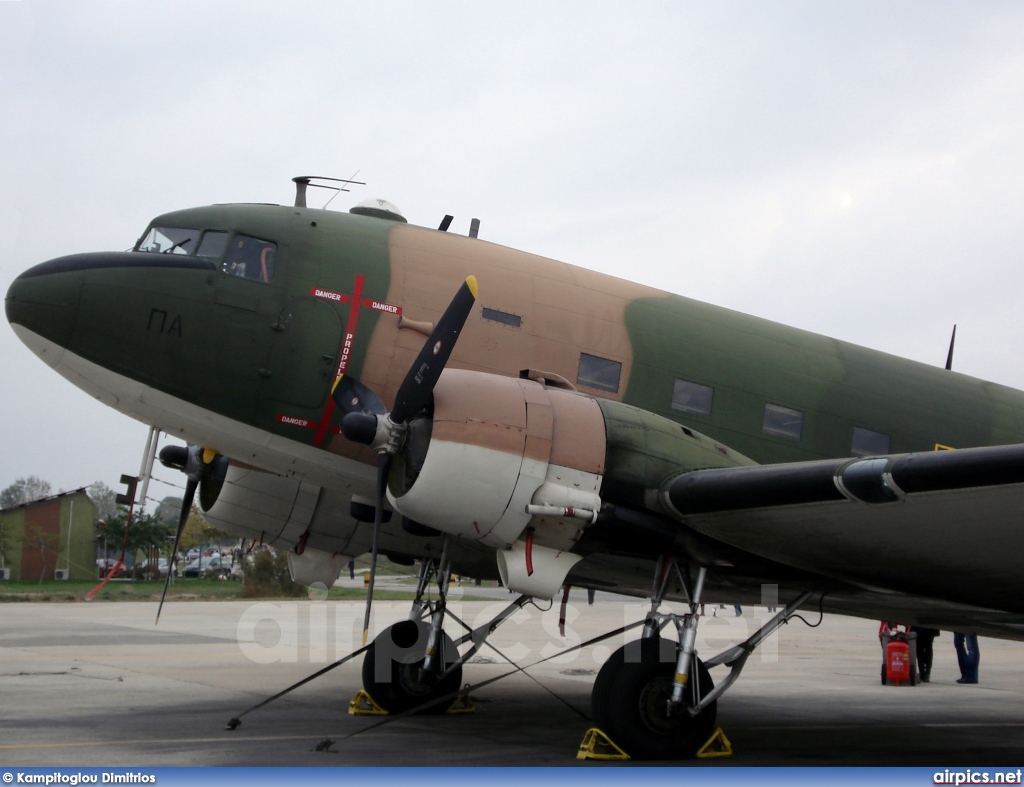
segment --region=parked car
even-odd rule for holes
[[[106,578],[110,569],[115,567],[117,560],[113,558],[108,559],[97,559],[96,562],[98,570],[98,575],[100,579]],[[127,571],[123,563],[115,573],[112,578],[121,578],[126,576]]]
[[[232,569],[230,561],[223,558],[203,558],[194,560],[182,571],[183,577],[196,578],[201,576],[208,577],[230,576]]]
[[[164,558],[160,558],[157,564],[150,561],[146,561],[138,565],[136,576],[140,578],[158,578],[162,579],[166,578],[168,569],[168,559]],[[174,576],[178,576],[178,569],[176,564],[174,571]]]

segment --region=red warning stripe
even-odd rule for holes
[[[345,336],[343,341],[341,354],[331,392],[345,372],[350,356],[360,308],[364,283],[364,275],[357,275],[355,281],[350,303],[350,307]],[[313,441],[313,446],[320,446],[323,442],[329,429],[330,421],[336,406],[333,397],[329,396],[324,412],[318,425],[316,434]]]

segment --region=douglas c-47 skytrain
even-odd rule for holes
[[[369,199],[347,213],[306,208],[304,176],[294,206],[231,204],[181,210],[156,217],[131,251],[76,254],[41,263],[19,275],[7,292],[6,316],[21,340],[54,370],[111,407],[188,443],[163,448],[160,460],[187,473],[183,523],[197,493],[211,523],[240,536],[287,550],[295,581],[332,585],[349,559],[369,551],[420,566],[419,592],[408,620],[384,630],[366,648],[362,681],[373,699],[392,713],[451,701],[461,685],[463,663],[479,645],[465,638],[461,653],[445,629],[445,598],[451,573],[500,580],[519,597],[494,624],[530,598],[551,599],[566,585],[652,598],[640,638],[613,653],[596,678],[592,701],[595,724],[635,758],[691,757],[714,731],[717,700],[739,675],[750,652],[800,607],[1024,640],[1024,393],[486,242],[448,232],[450,216],[436,229],[412,226],[390,202]],[[694,650],[701,602],[760,603],[763,587],[778,587],[780,613],[747,641],[708,659]],[[684,602],[686,615],[664,612],[668,600]],[[433,581],[438,601],[422,599]]]

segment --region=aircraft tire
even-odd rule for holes
[[[592,713],[596,726],[608,735],[611,740],[635,759],[671,759],[692,758],[715,730],[717,700],[694,718],[682,710],[670,717],[663,711],[670,696],[675,669],[675,644],[658,636],[630,643],[613,653],[601,669],[595,682],[592,697]],[[698,658],[696,678],[699,682],[702,696],[711,690],[714,684],[705,665]]]
[[[435,697],[442,697],[457,691],[461,687],[462,672],[461,665],[443,678],[436,674],[423,672],[421,668],[429,630],[427,622],[405,620],[390,626],[375,639],[365,654],[362,665],[363,687],[377,704],[393,715],[416,707]],[[451,638],[444,633],[444,660],[447,668],[458,659],[458,652]],[[425,708],[422,713],[444,713],[451,701]]]

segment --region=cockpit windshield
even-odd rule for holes
[[[191,254],[201,233],[199,229],[167,227],[152,227],[138,246],[138,251],[156,253]]]
[[[241,234],[234,234],[221,230],[204,230],[196,228],[164,227],[153,226],[139,243],[136,250],[141,252],[184,255],[192,255],[211,260],[223,260],[220,265],[222,272],[243,278],[266,282],[272,281],[275,273],[277,250],[277,243]]]

